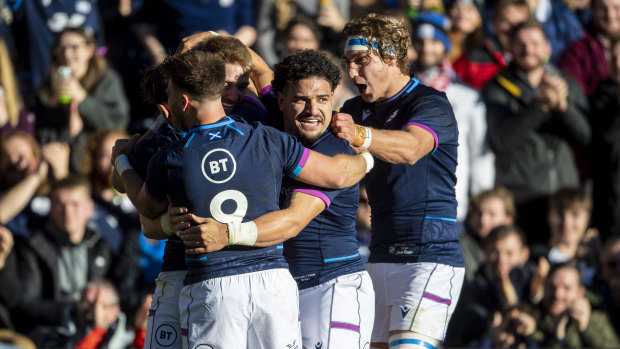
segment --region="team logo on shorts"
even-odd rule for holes
[[[236,162],[234,157],[227,149],[218,148],[210,151],[203,157],[201,166],[203,175],[210,181],[217,184],[225,183],[234,176],[236,169]]]
[[[160,345],[164,347],[170,346],[176,342],[177,336],[177,332],[173,326],[167,324],[163,324],[157,328],[155,335],[156,342]]]

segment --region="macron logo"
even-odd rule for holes
[[[405,307],[401,307],[401,309],[402,317],[405,318],[410,309],[411,308]]]

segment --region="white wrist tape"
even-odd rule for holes
[[[256,243],[258,231],[256,225],[253,221],[243,222],[245,223],[235,222],[227,223],[229,238],[229,245],[239,245],[252,246]]]
[[[115,159],[114,166],[120,177],[121,175],[121,178],[123,173],[127,170],[134,169],[133,168],[128,158],[125,154],[121,154]]]
[[[359,153],[366,161],[366,173],[368,173],[374,166],[374,159],[371,154],[367,151],[363,151]]]
[[[165,213],[160,216],[160,224],[162,229],[164,233],[168,235],[172,235],[174,232],[174,231],[169,222],[168,214],[166,213]]]
[[[364,127],[366,131],[366,136],[364,142],[361,147],[366,148],[367,148],[370,146],[372,139],[372,133],[370,128],[366,127]]]

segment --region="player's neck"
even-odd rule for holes
[[[223,107],[219,98],[215,101],[202,103],[197,111],[196,116],[196,124],[202,125],[211,124],[216,122],[220,120],[226,116],[226,112],[224,111]]]
[[[385,98],[380,99],[383,100],[389,99],[399,93],[409,82],[411,78],[408,75],[402,74],[399,69],[398,72],[393,74],[393,78],[389,80],[396,82],[390,85],[388,89],[385,94]]]

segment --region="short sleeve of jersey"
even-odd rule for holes
[[[316,151],[324,155],[333,156],[337,154],[342,154],[353,155],[354,153],[346,140],[340,139],[329,134],[326,139],[313,146],[312,150]],[[324,201],[326,208],[329,208],[331,203],[338,195],[343,190],[334,190],[313,186],[296,181],[289,189],[293,191],[301,192],[310,195],[314,196]],[[332,132],[328,130],[327,132]]]
[[[428,131],[434,137],[435,143],[433,151],[442,143],[454,139],[454,134],[456,127],[456,121],[451,107],[445,95],[428,95],[419,99],[411,108],[409,116],[402,129],[410,125],[414,125],[422,128]]]
[[[167,152],[159,151],[150,160],[147,168],[147,172],[145,180],[146,192],[151,199],[161,202],[166,201],[167,196],[168,180],[167,178],[168,168],[166,160]]]
[[[264,131],[267,138],[267,144],[271,152],[276,154],[282,162],[284,174],[294,179],[301,171],[305,165],[310,153],[310,150],[302,145],[297,139],[290,135],[270,127],[263,126],[262,128]]]

